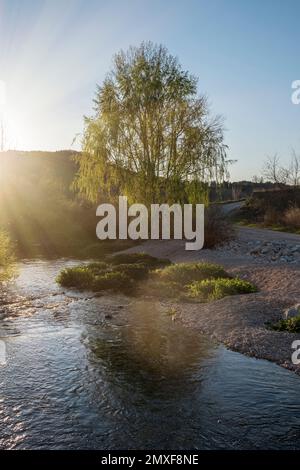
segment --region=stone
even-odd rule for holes
[[[283,318],[286,319],[295,317],[300,315],[300,303],[297,304],[291,307],[286,309],[283,314]]]

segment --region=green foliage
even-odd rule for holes
[[[276,331],[286,331],[292,333],[299,333],[300,331],[300,315],[298,316],[292,317],[287,319],[283,319],[272,325],[271,326],[272,329]]]
[[[100,261],[98,262],[89,263],[86,267],[86,268],[94,274],[98,274],[106,270],[109,266],[106,262]]]
[[[79,289],[86,289],[96,291],[106,290],[108,289],[121,290],[129,287],[131,279],[123,272],[110,271],[109,268],[105,269],[100,262],[97,267],[94,263],[90,265],[67,268],[62,270],[57,277],[56,280],[61,286],[68,287],[75,287]]]
[[[147,278],[149,271],[149,266],[146,265],[141,263],[130,263],[128,264],[119,264],[115,267],[119,272],[124,274],[130,278],[134,280],[141,280]]]
[[[107,262],[95,262],[82,266],[77,266],[70,268],[66,268],[61,271],[57,277],[56,281],[61,285],[67,287],[75,287],[79,289],[88,289],[98,291],[107,289],[122,290],[129,290],[133,287],[133,281],[140,281],[147,278],[150,270],[170,261],[159,259],[143,253],[135,253],[131,254],[123,253],[118,254],[118,255],[107,257]]]
[[[131,280],[125,273],[116,271],[118,272],[106,272],[101,275],[96,276],[93,280],[92,286],[92,290],[99,291],[112,289],[110,290],[124,291],[131,289]]]
[[[187,287],[188,295],[191,298],[199,300],[204,302],[213,300],[217,300],[230,295],[253,293],[257,291],[257,289],[254,285],[247,281],[239,279],[228,279],[220,278],[218,279],[210,279],[199,281],[194,281]]]
[[[197,79],[182,69],[176,58],[169,54],[166,48],[148,42],[136,47],[132,47],[126,52],[122,51],[114,57],[113,68],[97,92],[95,102],[95,116],[85,119],[85,125],[83,143],[83,153],[76,159],[80,167],[74,186],[89,201],[96,202],[100,199],[114,199],[119,194],[127,195],[130,201],[148,204],[160,201],[170,202],[192,202],[207,201],[208,188],[207,183],[212,180],[217,182],[223,180],[226,170],[226,146],[224,145],[222,124],[218,118],[211,118],[205,96],[197,97]]]
[[[56,281],[61,285],[65,287],[77,287],[81,289],[86,289],[91,288],[93,284],[94,276],[92,270],[90,270],[85,266],[78,266],[76,267],[63,269],[57,276]]]
[[[199,263],[181,263],[175,264],[168,266],[163,269],[155,271],[154,275],[161,281],[165,281],[178,283],[182,285],[186,285],[194,281],[200,281],[206,279],[225,278],[229,277],[223,267],[215,264],[201,262]]]
[[[70,190],[70,186],[75,176],[77,169],[74,159],[74,152],[11,152],[0,153],[0,226],[7,231],[15,246],[16,256],[29,258],[38,257],[54,258],[59,257],[74,257],[84,259],[103,259],[106,254],[127,249],[138,243],[131,240],[97,240],[95,230],[97,222],[96,207],[91,203],[80,199],[78,195]]]
[[[246,281],[237,279],[231,279],[224,269],[220,266],[208,263],[181,263],[167,266],[163,269],[153,271],[161,260],[145,254],[128,254],[124,253],[108,258],[115,263],[101,262],[91,263],[86,265],[63,269],[59,274],[56,279],[59,284],[66,287],[73,287],[79,289],[88,289],[94,291],[100,291],[109,289],[129,293],[140,293],[146,295],[177,300],[196,300],[202,302],[219,299],[228,295],[256,292],[256,287]],[[127,263],[123,263],[126,255]]]
[[[14,260],[13,247],[11,242],[6,232],[0,231],[0,283],[8,280],[13,276],[14,270],[14,264],[13,266]]]

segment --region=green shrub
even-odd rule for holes
[[[230,295],[244,294],[249,293],[253,293],[257,291],[256,287],[249,282],[244,280],[236,279],[228,279],[220,278],[218,279],[212,279],[200,281],[195,281],[190,284],[187,288],[188,293],[188,297],[200,300],[201,301],[217,300]]]
[[[118,264],[108,264],[104,262],[96,262],[83,266],[78,266],[63,269],[59,274],[56,279],[59,284],[66,287],[75,287],[79,289],[87,289],[98,291],[110,289],[120,291],[134,292],[135,288],[139,288],[139,282],[147,278],[147,283],[142,283],[137,292],[152,296],[186,300],[193,299],[203,301],[219,299],[227,295],[255,292],[256,288],[248,282],[237,279],[231,279],[224,269],[220,266],[208,263],[181,263],[168,266],[163,269],[153,271],[149,279],[148,275],[157,259],[147,255],[130,257],[125,259],[137,262]],[[122,255],[117,255],[119,261],[124,259]],[[150,266],[140,261],[150,261]]]
[[[115,267],[115,269],[119,272],[123,273],[129,277],[130,278],[136,280],[141,280],[147,278],[149,271],[149,267],[141,263],[136,263],[130,264],[120,264]]]
[[[63,269],[58,275],[56,279],[57,283],[65,287],[76,287],[80,289],[84,289],[91,288],[93,284],[94,276],[90,270],[85,266],[76,266],[78,267],[67,268]]]
[[[8,236],[4,231],[0,231],[0,282],[7,281],[13,276],[14,272],[14,260],[13,247],[11,242]]]
[[[105,274],[95,277],[92,284],[92,289],[96,291],[105,290],[125,290],[131,288],[131,279],[125,274],[121,272],[106,272]]]
[[[160,280],[179,283],[180,284],[186,285],[194,281],[199,281],[207,279],[224,278],[228,278],[230,277],[226,272],[223,267],[215,264],[200,262],[202,263],[181,263],[175,264],[168,266],[163,269],[155,271],[154,275],[158,277]]]
[[[96,275],[100,273],[102,273],[108,269],[109,269],[109,265],[107,263],[103,262],[92,262],[94,263],[89,263],[86,267],[87,270]]]
[[[272,325],[271,326],[272,329],[276,331],[285,331],[293,333],[299,333],[300,331],[300,315],[298,316],[292,317],[287,319],[283,319]]]
[[[98,259],[102,259],[106,256],[110,255],[115,252],[121,251],[130,248],[136,244],[131,240],[99,240],[95,243],[89,243],[85,246],[75,252],[79,257],[87,259],[88,258]]]
[[[63,269],[59,274],[56,279],[59,284],[65,287],[75,287],[79,289],[87,289],[97,291],[109,289],[117,289],[121,290],[126,287],[130,286],[131,280],[124,272],[115,272],[102,269],[97,271],[95,269],[95,264],[91,265],[81,266]]]

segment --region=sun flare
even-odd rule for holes
[[[25,139],[22,133],[24,118],[22,117],[22,113],[17,110],[11,105],[9,103],[7,91],[7,83],[0,79],[0,125],[1,129],[0,142],[0,146],[1,150],[15,149],[19,147]]]

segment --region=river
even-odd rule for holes
[[[6,343],[7,363],[0,365],[0,449],[293,449],[300,449],[300,378],[272,363],[247,357],[230,351],[191,329],[186,329],[172,320],[166,309],[153,302],[117,296],[101,296],[64,290],[55,284],[55,277],[61,268],[75,262],[60,260],[56,261],[29,261],[20,264],[18,277],[10,288],[9,298],[12,304],[0,308],[0,339]]]

